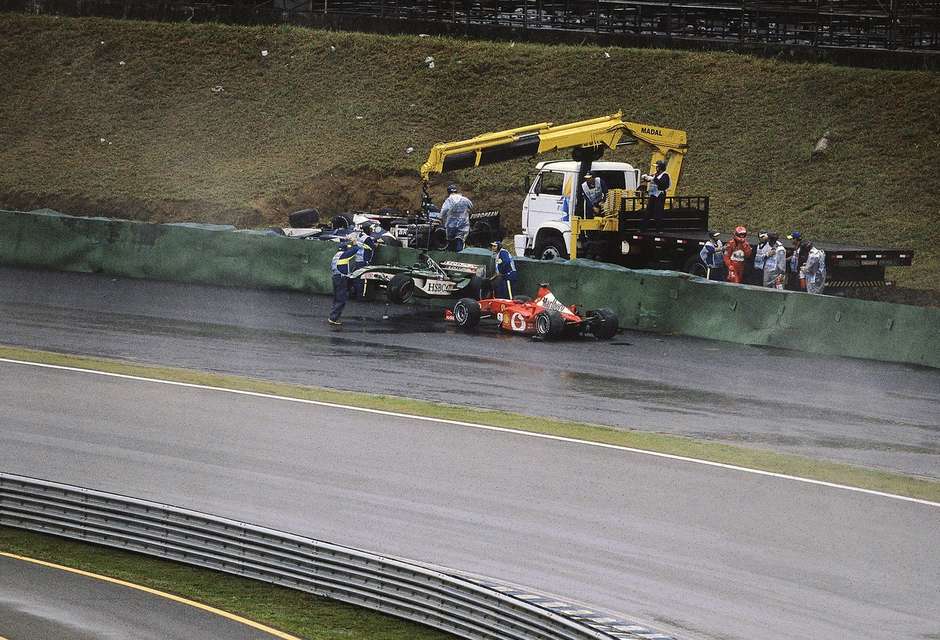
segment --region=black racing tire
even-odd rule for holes
[[[558,311],[552,310],[539,312],[535,317],[535,327],[537,336],[548,339],[557,338],[563,334],[565,326],[565,320]]]
[[[429,242],[430,244],[430,249],[440,251],[446,250],[448,245],[446,230],[442,227],[438,227],[432,231]]]
[[[333,230],[340,229],[345,229],[351,227],[353,224],[351,217],[352,216],[342,215],[343,214],[334,216],[331,220],[331,226]]]
[[[535,258],[541,260],[552,260],[558,258],[568,259],[568,253],[562,238],[558,236],[550,236],[547,238],[543,239],[538,242],[535,248]]]
[[[414,280],[409,273],[397,273],[391,280],[388,285],[387,292],[387,297],[390,302],[396,304],[403,304],[412,298],[415,288]]]
[[[473,246],[484,247],[488,245],[493,235],[490,228],[489,224],[483,221],[477,221],[468,235],[466,243],[469,246]]]
[[[454,319],[455,323],[458,328],[467,330],[475,328],[479,324],[482,313],[480,305],[478,301],[470,298],[461,298],[455,305],[453,311]]]
[[[315,208],[309,208],[293,212],[288,215],[289,225],[292,228],[308,228],[315,227],[319,221],[320,217],[319,211]]]
[[[469,284],[465,288],[463,292],[466,296],[477,300],[482,299],[482,294],[485,282],[484,279],[477,275],[471,276]]]
[[[617,333],[619,329],[619,320],[614,311],[608,308],[602,308],[595,311],[589,326],[591,332],[596,338],[607,340],[612,339]]]

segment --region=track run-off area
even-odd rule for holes
[[[687,638],[763,638],[875,637],[923,638],[940,632],[936,595],[940,581],[940,507],[935,503],[717,464],[555,436],[521,433],[467,420],[444,420],[253,393],[6,360],[0,363],[0,406],[6,427],[0,434],[0,469],[186,507],[330,541],[494,577],[565,596]],[[498,363],[530,351],[507,386],[521,394],[549,375],[522,376],[537,363],[558,378],[589,368],[611,371],[599,344],[535,344],[512,337],[450,334],[410,309],[412,329],[423,329],[410,361],[399,343],[393,321],[383,333],[371,305],[352,305],[344,332],[330,333],[321,325],[327,298],[114,280],[99,277],[12,271],[16,279],[3,278],[5,316],[11,319],[6,344],[292,382],[393,394],[410,382],[385,370],[413,368],[415,395],[431,383],[427,369],[437,346],[448,341],[471,354],[465,371],[459,353],[436,353],[453,371],[447,378],[435,364],[439,400],[463,394],[483,406],[502,408],[503,397],[483,386],[484,350]],[[803,429],[842,428],[856,437],[893,433],[920,434],[917,453],[887,450],[888,469],[916,465],[937,476],[930,417],[932,370],[776,353],[681,339],[672,354],[717,353],[715,375],[731,351],[780,362],[832,366],[870,384],[869,395],[906,386],[912,402],[891,405],[891,419],[857,405],[853,416]],[[598,415],[606,403],[579,386],[570,396],[558,394],[545,413]],[[626,333],[617,340],[628,355],[658,348],[668,360],[672,339]],[[614,414],[654,415],[654,407],[679,407],[682,399],[612,400]],[[755,419],[748,409],[761,403],[759,383],[728,411],[737,430]],[[692,389],[685,395],[692,410],[727,397],[692,399]],[[844,401],[833,397],[829,411],[839,413]],[[823,399],[809,395],[803,406],[823,405]],[[630,357],[621,356],[620,368],[629,376]],[[376,358],[358,357],[371,348]],[[47,286],[29,289],[40,278]]]
[[[338,407],[199,387],[166,383],[6,362],[0,365],[9,429],[5,430],[0,464],[13,472],[57,476],[58,480],[216,513],[301,534],[532,585],[644,620],[683,637],[819,637],[823,634],[878,638],[888,621],[898,638],[930,634],[938,622],[934,608],[940,553],[931,542],[940,523],[940,505],[854,491],[574,441],[442,423]]]

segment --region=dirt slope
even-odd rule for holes
[[[382,36],[275,27],[143,23],[1,14],[0,19],[0,133],[0,207],[50,207],[69,212],[157,220],[200,220],[256,227],[285,223],[288,211],[314,205],[326,212],[385,206],[414,207],[418,204],[417,170],[433,143],[541,121],[564,122],[623,110],[630,119],[688,130],[691,148],[679,188],[685,193],[712,195],[714,225],[725,230],[738,223],[781,230],[799,228],[811,237],[915,248],[917,266],[888,274],[906,286],[937,289],[940,273],[940,171],[940,76],[931,73],[883,71],[785,63],[730,54],[477,42],[456,39]],[[447,177],[459,180],[479,207],[500,208],[515,225],[527,165],[513,162]],[[811,162],[812,147],[827,130],[833,135],[829,154]],[[606,156],[642,164],[642,148]]]

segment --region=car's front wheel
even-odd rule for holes
[[[558,311],[550,310],[543,311],[536,315],[535,322],[536,335],[545,338],[557,338],[561,336],[564,331],[565,325],[564,319]]]
[[[453,313],[455,324],[462,329],[471,329],[479,325],[481,314],[481,308],[479,302],[470,298],[462,298],[454,306]]]

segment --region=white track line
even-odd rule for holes
[[[731,470],[882,497],[934,507],[940,507],[940,502],[932,501],[807,478],[670,454],[561,436],[552,435],[454,420],[401,413],[314,400],[295,398],[242,390],[142,377],[88,369],[0,358],[0,362],[81,373],[189,388],[229,393],[260,398],[314,405],[372,414],[439,423],[543,439],[622,451]]]

